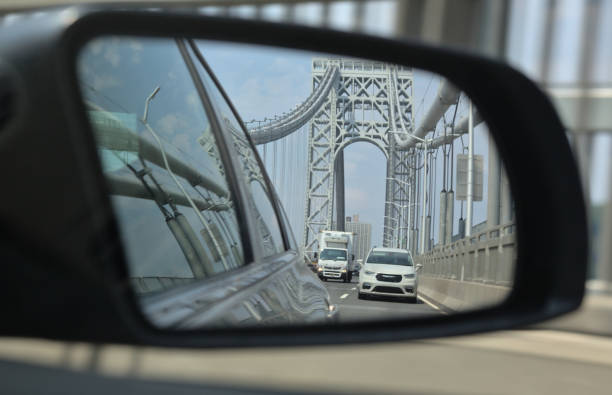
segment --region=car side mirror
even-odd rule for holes
[[[582,187],[565,131],[548,98],[531,80],[505,64],[452,50],[358,34],[245,20],[149,11],[145,6],[129,10],[71,8],[70,16],[56,9],[3,27],[16,33],[0,35],[1,72],[15,73],[15,108],[2,125],[0,169],[12,169],[4,181],[0,202],[0,222],[14,230],[12,244],[37,248],[7,251],[12,283],[2,290],[6,322],[37,322],[26,327],[10,326],[10,334],[67,340],[198,347],[332,344],[413,339],[495,330],[542,321],[575,309],[581,302],[586,274],[587,226]],[[369,142],[382,151],[388,178],[381,199],[380,234],[360,244],[365,248],[382,239],[382,253],[409,254],[419,272],[418,288],[413,285],[407,257],[376,267],[359,288],[342,264],[333,264],[315,274],[303,269],[302,254],[318,247],[317,235],[343,220],[338,190],[340,152],[354,142]],[[416,301],[419,295],[441,302],[455,316],[396,315],[356,322],[333,307],[339,300],[363,303],[364,291]],[[267,175],[272,150],[263,148],[290,135],[303,137],[288,160],[303,165],[299,172],[273,165],[273,178]],[[307,205],[291,208],[289,221],[304,231],[297,244],[289,226],[279,219],[284,195],[303,202],[292,191],[274,192],[289,178],[300,181]],[[40,295],[22,290],[39,288],[42,280],[50,299],[66,303],[40,303]],[[290,110],[278,91],[305,98]],[[252,81],[271,81],[264,91],[252,90]],[[279,110],[280,117],[261,113],[263,107]],[[13,309],[14,294],[27,309]],[[401,305],[422,312],[425,305]],[[338,240],[337,248],[346,250],[346,241]],[[15,166],[15,158],[22,158],[27,165]],[[19,265],[41,259],[45,264]],[[450,189],[442,180],[454,180]]]

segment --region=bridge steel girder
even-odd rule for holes
[[[409,180],[416,174],[408,164],[413,161],[412,156],[415,151],[399,151],[394,148],[395,140],[389,132],[400,129],[400,116],[409,130],[413,130],[413,74],[410,68],[392,66],[382,63],[348,59],[332,59],[314,58],[312,64],[312,87],[315,92],[325,80],[330,68],[337,68],[339,73],[326,99],[310,121],[308,135],[308,160],[303,241],[304,251],[313,252],[318,248],[317,236],[320,231],[332,229],[335,198],[337,228],[342,229],[344,224],[344,196],[334,196],[336,191],[344,192],[344,187],[335,184],[344,180],[344,169],[337,162],[343,160],[342,149],[355,142],[362,141],[372,143],[381,150],[387,159],[385,215],[399,219],[394,223],[387,217],[384,222],[384,245],[406,247],[408,238],[408,195],[415,196],[414,183]],[[390,97],[394,94],[391,88],[398,89],[399,105]],[[391,110],[395,104],[399,109]]]

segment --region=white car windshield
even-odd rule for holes
[[[412,259],[408,253],[378,251],[374,251],[369,255],[366,263],[396,265],[409,266],[413,266]]]
[[[347,252],[344,250],[325,249],[321,252],[320,259],[325,260],[346,260],[347,258]]]

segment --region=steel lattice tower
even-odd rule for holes
[[[411,68],[359,60],[314,58],[312,64],[312,90],[317,90],[329,68],[336,67],[340,73],[323,104],[317,110],[310,122],[308,136],[308,160],[303,244],[306,251],[315,251],[317,246],[317,234],[322,230],[332,228],[335,198],[336,229],[344,230],[344,166],[343,149],[355,142],[362,141],[374,144],[383,152],[387,161],[385,210],[384,245],[392,246],[399,240],[400,246],[406,248],[408,222],[408,217],[414,222],[414,211],[408,216],[408,193],[414,195],[414,181],[408,189],[408,181],[414,174],[414,169],[408,165],[414,162],[411,151],[402,151],[395,149],[395,138],[392,132],[401,130],[400,115],[409,134],[413,132],[413,74]]]

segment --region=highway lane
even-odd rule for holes
[[[416,303],[399,299],[389,298],[379,298],[363,300],[358,299],[358,277],[353,277],[352,283],[344,283],[340,280],[329,280],[324,283],[330,295],[331,303],[337,306],[339,313],[339,317],[340,321],[354,321],[363,320],[416,317],[421,317],[429,315],[438,315],[442,313],[433,306],[426,303],[421,299]]]

